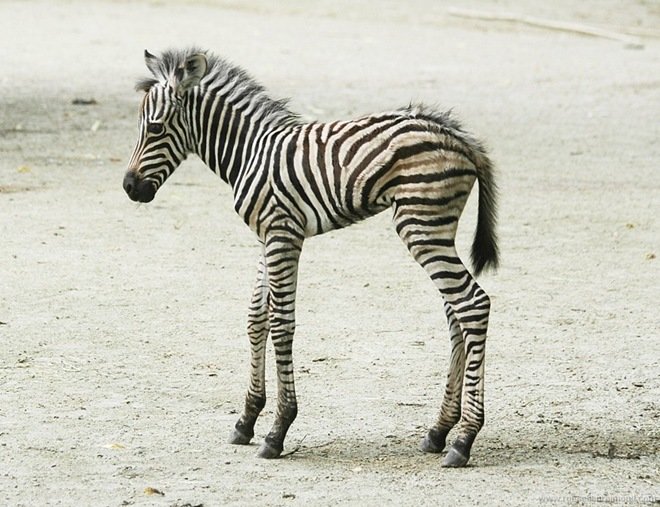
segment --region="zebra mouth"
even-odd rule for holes
[[[125,176],[123,183],[123,187],[129,198],[134,201],[144,203],[151,202],[155,197],[157,185],[153,182],[138,177],[134,171],[128,171]]]

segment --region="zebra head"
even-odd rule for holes
[[[154,197],[157,190],[182,162],[190,151],[189,132],[186,123],[184,103],[187,93],[198,84],[207,71],[208,65],[206,56],[201,53],[192,53],[187,54],[168,52],[159,58],[145,50],[144,56],[147,67],[154,77],[139,81],[135,89],[145,91],[140,110],[138,139],[123,182],[123,188],[132,200],[142,202],[150,202]]]

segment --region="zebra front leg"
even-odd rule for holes
[[[461,399],[465,362],[465,355],[463,335],[457,320],[450,306],[445,302],[444,306],[450,330],[451,354],[445,392],[437,422],[430,429],[420,445],[421,451],[432,453],[439,453],[443,451],[446,445],[446,438],[449,432],[460,419],[461,411]]]
[[[269,274],[270,295],[269,306],[271,337],[275,351],[278,385],[277,411],[274,423],[257,455],[263,458],[276,458],[280,456],[287,431],[297,415],[297,403],[295,391],[292,352],[292,348],[295,325],[295,304],[298,264],[302,243],[302,237],[291,237],[278,230],[266,244],[266,261]]]
[[[259,259],[257,277],[248,313],[248,335],[250,342],[251,361],[250,366],[250,377],[244,410],[229,439],[229,443],[245,445],[249,443],[254,435],[254,426],[257,419],[266,402],[265,381],[265,354],[269,328],[268,297],[269,290],[268,285],[268,278],[264,254]]]

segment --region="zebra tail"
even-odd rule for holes
[[[499,252],[497,242],[496,226],[497,216],[497,188],[494,178],[494,170],[491,162],[479,145],[472,148],[476,155],[477,175],[479,188],[477,224],[471,252],[472,263],[475,277],[485,270],[497,269],[499,262]]]

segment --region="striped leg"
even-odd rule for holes
[[[297,403],[295,391],[292,349],[295,326],[295,303],[298,265],[303,237],[295,236],[287,229],[274,231],[266,242],[266,260],[269,277],[270,296],[269,305],[271,336],[275,350],[278,384],[278,396],[276,418],[258,453],[259,458],[276,458],[280,456],[287,431],[297,415]]]
[[[250,379],[243,412],[236,424],[233,432],[229,439],[230,444],[248,444],[254,435],[254,426],[257,419],[266,402],[265,381],[265,357],[266,347],[269,330],[268,296],[269,292],[268,283],[268,276],[265,263],[265,257],[263,253],[259,260],[257,277],[248,314],[248,335],[250,342],[251,362]]]
[[[488,297],[478,285],[458,257],[454,245],[456,225],[463,204],[458,204],[453,209],[439,208],[435,216],[431,215],[429,205],[420,211],[403,206],[396,209],[394,219],[399,234],[415,259],[428,273],[445,300],[452,339],[452,355],[446,393],[438,420],[428,433],[422,445],[423,450],[439,452],[450,428],[455,424],[457,405],[461,404],[456,437],[443,462],[443,466],[464,466],[469,460],[471,446],[484,421],[483,390],[485,343],[490,305]]]
[[[446,438],[449,432],[459,420],[461,415],[461,402],[465,364],[465,353],[463,335],[457,320],[449,304],[446,301],[444,305],[450,331],[451,353],[449,369],[444,397],[437,422],[431,427],[422,442],[420,447],[423,452],[439,453],[444,450],[446,443]]]
[[[462,397],[461,416],[458,424],[456,437],[443,462],[443,466],[458,467],[466,465],[469,459],[472,445],[479,431],[484,423],[484,372],[485,348],[490,307],[490,299],[466,270],[465,282],[458,288],[452,289],[450,304],[457,316],[462,331],[465,344],[465,366]]]

